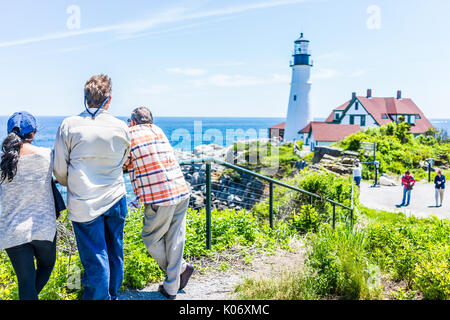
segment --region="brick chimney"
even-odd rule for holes
[[[372,89],[367,89],[367,98],[371,98],[372,96]]]
[[[398,100],[402,99],[402,92],[403,91],[399,90],[397,92],[397,98]]]
[[[356,92],[352,92],[352,99],[355,99],[356,97]]]

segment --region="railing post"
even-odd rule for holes
[[[269,182],[269,218],[270,226],[273,230],[273,182]]]
[[[211,165],[208,161],[208,163],[206,163],[206,246],[209,251],[211,248]]]
[[[333,202],[333,222],[332,220],[333,225],[333,229],[335,229],[335,225],[336,213],[336,206]]]
[[[351,209],[350,214],[350,219],[351,229],[353,229],[353,213],[354,209]]]
[[[313,203],[313,197],[314,196],[310,195],[310,204],[312,207]]]

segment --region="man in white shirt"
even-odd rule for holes
[[[59,127],[55,141],[54,173],[59,183],[67,187],[67,198],[69,218],[72,222],[80,258],[84,268],[82,283],[84,287],[84,299],[95,300],[105,300],[116,299],[118,291],[123,281],[123,230],[127,213],[126,192],[122,168],[130,150],[129,132],[126,123],[116,118],[107,111],[111,100],[111,79],[105,75],[92,76],[85,84],[85,111],[77,116],[66,118]]]
[[[355,166],[353,169],[353,178],[355,182],[357,187],[360,187],[360,183],[362,178],[362,166],[359,159],[356,159],[355,162]]]

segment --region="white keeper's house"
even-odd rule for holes
[[[368,89],[365,96],[359,96],[354,92],[349,100],[334,109],[325,121],[311,121],[312,113],[309,96],[311,87],[310,72],[312,64],[308,47],[309,43],[302,35],[295,41],[294,60],[291,65],[292,71],[291,93],[289,99],[288,111],[286,121],[275,125],[269,128],[269,138],[278,137],[286,141],[294,141],[303,140],[304,144],[310,146],[312,151],[316,146],[327,146],[341,140],[347,136],[371,127],[379,127],[393,121],[397,123],[402,116],[411,126],[410,132],[415,135],[423,134],[433,126],[420,109],[410,98],[403,98],[400,89],[394,97],[373,97],[372,89]]]

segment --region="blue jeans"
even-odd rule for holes
[[[355,175],[354,180],[356,184],[356,186],[360,186],[361,178],[360,176],[356,176]]]
[[[73,226],[80,258],[84,269],[82,281],[84,288],[83,300],[112,300],[117,298],[118,291],[122,284],[123,280],[124,259],[123,252],[123,233],[125,221],[127,213],[127,204],[125,196],[106,212],[93,220],[85,223],[73,222]]]
[[[407,190],[407,189],[405,186],[403,189],[403,194],[402,205],[404,205],[408,206],[410,204],[411,194],[411,190]],[[406,203],[404,202],[407,201]]]

